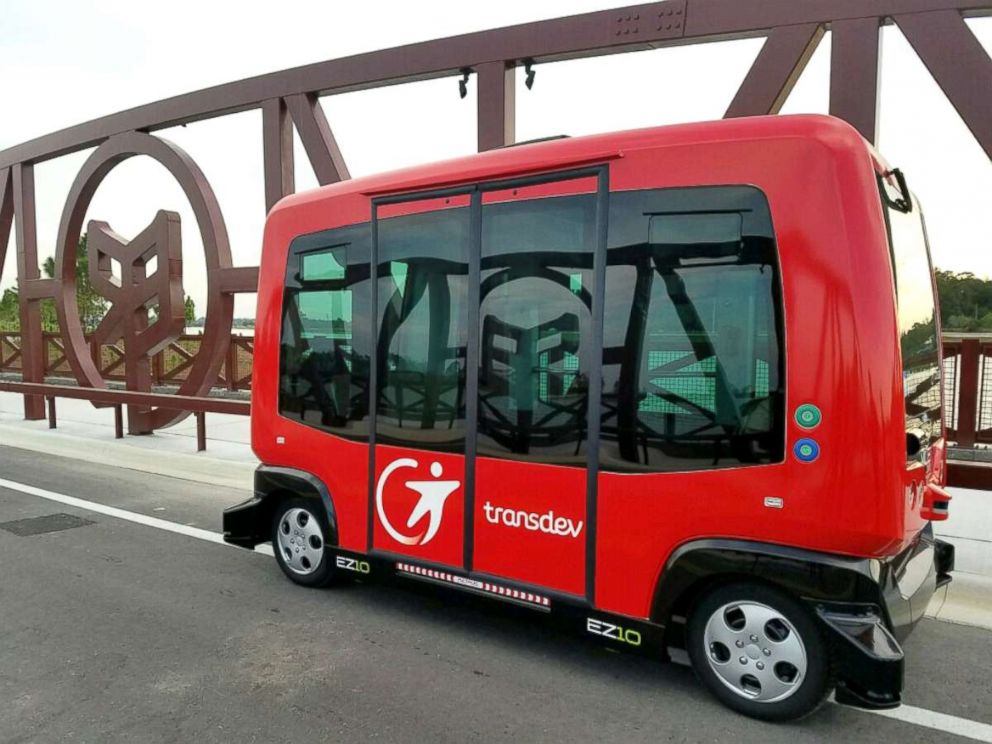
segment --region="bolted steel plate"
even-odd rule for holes
[[[96,522],[73,515],[64,513],[57,513],[38,517],[22,519],[0,523],[0,529],[19,536],[28,536],[60,531],[93,524]]]

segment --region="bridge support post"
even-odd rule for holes
[[[959,447],[971,447],[975,445],[979,421],[978,415],[979,379],[978,371],[980,356],[980,347],[978,339],[964,339],[961,344],[959,401],[957,435],[957,443]]]
[[[477,104],[478,150],[483,151],[511,144],[515,141],[515,65],[502,62],[487,62],[476,67],[478,81]]]
[[[21,164],[13,166],[13,188],[20,318],[22,376],[23,382],[44,383],[44,367],[42,350],[44,342],[42,330],[39,300],[30,296],[29,289],[31,282],[40,278],[37,254],[35,191],[33,164]],[[44,397],[36,395],[24,395],[25,420],[39,420],[45,418]]]

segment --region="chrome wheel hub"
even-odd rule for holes
[[[804,643],[793,625],[777,610],[756,602],[738,602],[724,605],[710,616],[704,630],[705,657],[711,669],[725,686],[741,697],[761,703],[774,703],[788,698],[800,688],[807,671],[807,657]]]
[[[304,508],[294,508],[287,511],[282,517],[278,525],[277,536],[278,549],[289,569],[295,573],[305,575],[313,573],[320,564],[324,553],[324,540],[320,524],[316,517]]]

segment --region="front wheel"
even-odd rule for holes
[[[804,606],[784,592],[759,584],[737,583],[718,588],[705,595],[691,613],[687,630],[688,650],[696,673],[715,696],[732,709],[755,718],[774,721],[794,720],[813,712],[825,701],[833,686],[829,652],[819,627]]]
[[[320,503],[313,500],[293,498],[284,501],[277,507],[272,524],[272,546],[278,564],[287,577],[298,584],[313,587],[325,586],[337,578],[332,562],[333,558],[326,544],[327,521]]]

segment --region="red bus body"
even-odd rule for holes
[[[658,629],[665,654],[679,645],[666,631],[678,623],[701,580],[741,571],[741,555],[771,556],[782,561],[813,554],[808,565],[844,565],[854,572],[838,580],[818,574],[808,592],[783,568],[779,581],[800,596],[884,606],[882,624],[899,638],[921,615],[938,578],[950,570],[949,546],[937,545],[944,555],[912,595],[893,605],[901,569],[891,563],[934,546],[927,523],[945,511],[943,438],[928,443],[926,457],[907,462],[906,410],[892,261],[878,179],[889,169],[852,127],[826,116],[756,118],[677,126],[522,145],[392,173],[347,181],[284,199],[273,209],[266,224],[259,284],[252,396],[252,445],[265,468],[306,473],[324,486],[331,503],[335,548],[345,557],[376,558],[395,573],[426,577],[538,605],[562,603]],[[589,469],[475,455],[473,474],[466,473],[467,454],[377,444],[371,469],[369,443],[340,437],[279,414],[280,338],[289,246],[300,236],[370,221],[375,199],[380,218],[470,204],[461,187],[563,171],[578,174],[569,180],[517,184],[484,193],[481,203],[597,192],[596,173],[605,174],[610,196],[635,190],[747,185],[767,198],[779,262],[785,424],[782,456],[777,462],[677,472],[614,472],[598,466],[589,484]],[[394,524],[390,533],[373,504],[384,469],[397,461],[414,484],[440,478],[458,484],[447,498],[436,534],[424,541],[425,520],[408,529],[405,522],[417,495],[386,493]],[[851,671],[848,686],[856,703],[883,706],[898,702],[899,684],[863,682]],[[264,531],[248,529],[244,509],[228,516],[228,539],[242,545],[268,539]],[[815,428],[803,428],[795,414],[803,404],[813,404],[823,416]],[[901,683],[901,655],[873,646],[864,652],[880,665],[897,663]],[[815,460],[804,462],[794,449],[806,437],[816,441]],[[856,586],[869,570],[880,588],[873,598]],[[675,564],[697,549],[709,556],[680,572]]]

